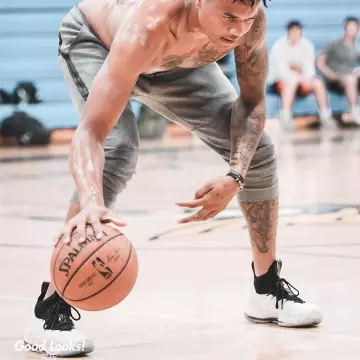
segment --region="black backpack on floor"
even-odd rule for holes
[[[0,127],[0,136],[5,139],[14,139],[18,145],[25,146],[42,145],[46,145],[50,143],[50,137],[51,133],[42,123],[26,114],[27,113],[21,111],[17,111],[3,121]]]

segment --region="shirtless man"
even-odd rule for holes
[[[265,118],[265,86],[267,74],[267,54],[265,42],[265,16],[259,0],[86,0],[65,17],[61,26],[59,40],[59,58],[69,90],[80,117],[80,122],[72,142],[69,162],[77,190],[70,205],[61,241],[69,242],[71,231],[76,228],[84,240],[85,222],[90,223],[101,242],[100,221],[109,218],[119,225],[125,225],[110,209],[134,173],[139,150],[139,138],[135,118],[128,99],[135,98],[177,123],[189,129],[228,163],[228,172],[208,182],[195,193],[195,200],[177,203],[181,207],[200,208],[196,214],[180,220],[180,223],[208,220],[223,210],[234,196],[238,195],[240,207],[248,223],[253,255],[252,266],[254,277],[248,306],[245,313],[247,319],[258,323],[275,322],[282,326],[293,327],[319,324],[323,318],[320,308],[300,300],[298,291],[280,276],[281,262],[276,260],[275,247],[278,211],[278,183],[274,147],[264,130]],[[81,352],[86,353],[93,351],[94,344],[74,328],[70,307],[55,293],[52,285],[44,281],[35,310],[34,323],[26,330],[25,341],[31,344],[43,343],[44,339],[52,340],[54,344],[83,344]],[[235,49],[238,80],[241,90],[239,97],[215,61]],[[73,348],[68,351],[56,352],[60,356],[79,353]]]

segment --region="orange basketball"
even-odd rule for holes
[[[123,300],[131,291],[136,281],[138,273],[138,262],[135,249],[126,236],[113,226],[102,224],[103,236],[101,240],[97,240],[93,233],[92,228],[88,226],[86,240],[83,244],[78,242],[78,235],[75,231],[72,236],[71,243],[67,245],[60,241],[54,249],[51,259],[51,275],[52,281],[59,295],[67,302],[77,308],[92,311],[103,310],[114,306]]]

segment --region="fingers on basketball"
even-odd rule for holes
[[[90,218],[92,229],[93,227],[94,236],[99,240],[101,239],[103,234],[102,233],[102,228],[100,220],[96,216],[92,216],[91,219]]]
[[[69,244],[71,239],[71,235],[73,230],[75,226],[70,222],[65,226],[65,228],[63,234],[64,243],[67,244]]]
[[[76,227],[79,238],[78,240],[81,244],[82,243],[86,241],[86,222],[84,221],[82,221],[78,223]]]

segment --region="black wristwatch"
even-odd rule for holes
[[[226,176],[230,176],[231,177],[239,184],[240,190],[243,190],[245,181],[241,174],[233,170],[230,170],[227,174]]]

